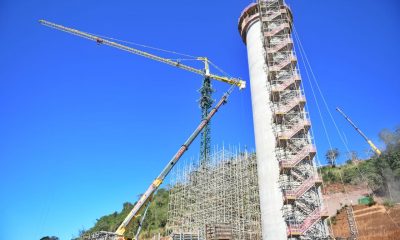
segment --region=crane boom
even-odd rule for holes
[[[213,109],[209,113],[206,118],[203,119],[195,130],[180,148],[172,158],[167,164],[158,176],[152,183],[136,204],[131,211],[120,225],[115,233],[119,235],[123,235],[125,231],[127,226],[131,221],[145,205],[158,188],[162,183],[165,178],[176,164],[182,156],[188,149],[191,144],[194,140],[208,123],[222,105],[226,103],[229,96],[233,90],[232,86],[222,97]]]
[[[367,142],[375,153],[379,156],[381,155],[381,152],[369,138],[359,129],[345,113],[338,107],[335,109],[349,122],[352,126]]]
[[[129,52],[138,55],[160,62],[183,69],[203,76],[212,79],[227,83],[239,87],[239,89],[244,89],[246,86],[246,82],[240,79],[236,78],[231,78],[220,76],[214,74],[210,74],[208,70],[208,59],[204,57],[197,58],[205,63],[205,70],[192,67],[181,63],[177,61],[175,61],[165,58],[143,51],[130,47],[96,36],[95,35],[57,24],[44,20],[38,20],[42,25],[62,31],[85,38],[96,42],[99,44],[103,44]]]

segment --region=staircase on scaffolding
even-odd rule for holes
[[[288,239],[327,239],[329,234],[325,220],[328,216],[327,212],[324,208],[321,193],[322,179],[318,176],[314,160],[316,153],[309,130],[311,126],[311,122],[306,116],[305,106],[306,100],[301,87],[301,78],[297,66],[297,59],[293,46],[293,40],[291,35],[292,25],[292,15],[290,10],[283,0],[258,0],[258,9],[261,22],[261,28],[267,66],[268,81],[267,85],[270,90],[271,95],[275,134],[277,139],[276,154],[279,161],[281,185],[284,205],[283,213],[287,226],[287,233]]]

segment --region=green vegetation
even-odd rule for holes
[[[59,238],[55,236],[50,236],[52,237],[47,236],[45,237],[43,237],[39,240],[59,240]]]
[[[394,201],[387,199],[385,199],[383,203],[384,206],[388,208],[390,208],[394,207],[396,203]]]
[[[359,184],[367,181],[369,185],[376,193],[384,195],[392,195],[391,198],[398,198],[400,194],[399,184],[400,186],[400,128],[398,128],[393,132],[384,129],[379,135],[386,145],[386,149],[381,156],[374,156],[367,160],[354,162],[354,156],[344,165],[335,167],[327,166],[320,168],[324,182],[329,183],[341,183],[342,181],[346,184]],[[326,155],[331,157],[331,159],[335,159],[336,153],[328,153]]]
[[[383,179],[379,171],[377,164],[378,158],[371,158],[371,159],[364,161],[359,162],[358,164],[348,163],[344,165],[338,166],[334,168],[330,166],[324,167],[321,168],[322,177],[325,183],[341,183],[342,181],[346,184],[359,184],[363,182],[368,181],[369,184],[374,190],[378,188],[383,184]]]
[[[337,221],[336,215],[337,216],[339,214],[339,210],[335,216],[333,216],[329,217],[328,221],[327,222],[328,226],[335,225],[336,225]]]
[[[169,193],[166,189],[159,189],[156,194],[155,194],[148,210],[146,218],[143,223],[143,227],[141,232],[140,239],[143,239],[151,237],[153,233],[156,233],[165,231],[165,227],[167,220]],[[82,230],[78,235],[82,237],[84,235],[99,231],[109,231],[114,232],[118,227],[131,210],[134,205],[130,203],[124,203],[123,208],[121,212],[115,212],[109,215],[104,216],[97,220],[96,224],[93,227],[86,231]],[[140,216],[129,224],[125,236],[132,238],[136,233],[140,220]]]

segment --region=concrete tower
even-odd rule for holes
[[[283,0],[259,0],[258,3],[251,4],[243,11],[239,20],[239,31],[243,41],[247,45],[254,125],[258,171],[262,230],[263,239],[273,240],[290,239],[325,239],[328,235],[325,219],[328,215],[323,209],[323,204],[320,190],[321,180],[317,173],[314,158],[316,151],[309,133],[310,125],[304,106],[306,101],[301,88],[301,79],[297,66],[297,60],[293,48],[293,42],[291,34],[292,26],[292,15],[290,9],[284,4]]]

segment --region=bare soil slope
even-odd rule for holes
[[[358,237],[359,240],[400,240],[400,204],[390,208],[386,208],[382,205],[378,204],[370,207],[361,205],[354,206],[354,213],[359,234]],[[343,208],[336,217],[336,221],[332,225],[332,229],[335,237],[339,238],[346,238],[350,236],[346,212]]]

